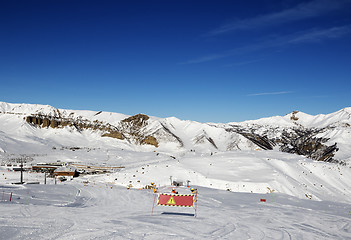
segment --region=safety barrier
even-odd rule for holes
[[[154,199],[154,201],[151,216],[153,212],[155,205],[156,199],[157,197],[157,202],[156,206],[161,206],[182,207],[193,207],[195,211],[194,217],[195,216],[196,218],[197,212],[197,192],[194,194],[183,195],[181,194],[171,194],[163,193],[155,194]]]

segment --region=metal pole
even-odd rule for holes
[[[156,197],[158,194],[155,193],[154,196],[154,200],[153,204],[152,211],[151,215],[153,215],[154,208]]]
[[[197,215],[197,191],[196,189],[196,193],[195,200],[196,198],[195,203],[195,212],[194,216],[196,219]]]
[[[20,177],[20,183],[23,184],[23,161],[20,165],[21,174]]]
[[[44,174],[44,184],[46,184],[46,171]]]

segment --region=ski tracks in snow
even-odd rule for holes
[[[13,239],[129,239],[137,240],[148,239],[269,239],[289,240],[294,239],[347,239],[351,237],[350,215],[342,216],[342,209],[347,210],[351,205],[326,203],[309,200],[302,201],[283,195],[277,195],[274,202],[269,200],[265,203],[261,203],[259,199],[268,195],[264,194],[236,193],[204,188],[199,188],[197,218],[193,217],[194,209],[190,208],[164,207],[160,206],[155,208],[152,216],[151,212],[154,195],[150,190],[128,190],[124,188],[101,183],[86,185],[75,183],[67,186],[28,186],[31,198],[22,198],[22,203],[0,204],[0,210],[6,209],[5,213],[0,218],[0,238]],[[44,204],[44,200],[37,201],[38,197],[49,200]],[[58,205],[57,201],[62,201],[62,205]],[[325,206],[329,206],[330,210],[325,210]]]

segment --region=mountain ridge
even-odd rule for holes
[[[298,111],[294,111],[284,116],[276,116],[241,122],[219,123],[203,123],[187,120],[181,120],[175,117],[161,118],[139,114],[132,116],[118,113],[99,111],[58,109],[49,105],[29,104],[17,104],[0,102],[0,128],[1,134],[7,137],[14,135],[15,138],[21,136],[25,138],[37,133],[43,143],[47,139],[59,145],[63,145],[62,141],[56,141],[48,129],[65,129],[72,133],[86,133],[88,142],[90,133],[95,141],[107,141],[112,146],[127,146],[141,150],[173,152],[194,150],[207,153],[219,151],[250,150],[270,150],[275,149],[280,151],[302,155],[315,160],[322,161],[343,163],[351,161],[350,151],[351,129],[351,107],[344,108],[336,112],[328,114],[311,115]],[[7,131],[5,124],[1,124],[5,120],[21,126],[17,130],[17,135]],[[23,130],[26,125],[33,129]],[[7,146],[0,146],[5,152]],[[116,139],[112,142],[104,138]]]

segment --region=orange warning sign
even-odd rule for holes
[[[157,205],[168,206],[188,207],[192,207],[194,203],[194,195],[186,195],[172,194],[168,194],[160,193],[158,198],[158,202]]]

